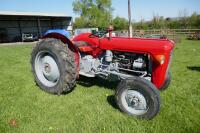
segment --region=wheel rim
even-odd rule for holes
[[[41,52],[40,52],[36,55],[35,62],[35,68],[36,74],[38,78],[41,83],[48,87],[52,87],[56,85],[58,83],[60,76],[60,72],[57,64],[55,60],[52,55],[49,52],[43,51]]]
[[[122,93],[122,98],[121,96],[122,103],[125,108],[130,114],[135,115],[142,115],[146,113],[148,109],[147,106],[147,102],[145,98],[140,92],[133,90],[127,90]]]

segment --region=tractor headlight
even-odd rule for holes
[[[162,65],[163,63],[164,65],[165,60],[165,56],[163,55],[157,55],[155,58],[158,63]]]

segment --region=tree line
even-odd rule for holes
[[[134,28],[137,29],[145,29],[143,30],[152,29],[200,29],[200,15],[195,12],[190,16],[180,16],[176,18],[166,18],[158,16],[154,16],[152,20],[147,22],[146,22],[142,20],[139,22],[133,24]]]
[[[117,16],[118,17],[113,18],[112,11],[114,10],[112,7],[112,1],[110,0],[74,0],[73,5],[73,10],[75,14],[79,15],[79,17],[75,18],[74,27],[75,28],[92,28],[97,27],[101,29],[104,29],[108,27],[108,25],[112,24],[115,30],[128,30],[128,20],[125,18]],[[137,30],[158,29],[200,29],[200,16],[198,13],[194,12],[191,16],[187,16],[186,10],[185,10],[176,18],[165,18],[161,16],[153,16],[152,20],[148,21],[143,20],[143,18],[140,22],[136,22],[132,23],[134,29]]]

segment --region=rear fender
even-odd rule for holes
[[[42,39],[47,38],[53,38],[61,40],[64,44],[68,45],[69,49],[73,51],[75,54],[75,61],[77,69],[77,73],[80,73],[79,72],[80,69],[79,65],[80,67],[79,63],[80,65],[79,60],[80,60],[79,53],[77,47],[75,47],[75,46],[69,38],[70,37],[70,33],[68,31],[64,30],[48,30],[44,35],[42,38]],[[77,78],[78,77],[80,76],[77,74]]]
[[[71,50],[76,51],[76,49],[72,42],[71,42],[69,38],[70,38],[70,33],[68,31],[62,30],[48,30],[44,35],[42,38],[54,38],[59,39],[64,43],[68,45]]]

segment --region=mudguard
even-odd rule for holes
[[[54,30],[49,30],[46,32],[42,38],[42,39],[47,38],[53,38],[61,40],[63,43],[67,44],[70,49],[74,52],[78,52],[77,48],[75,46],[70,39],[70,35],[69,31],[64,30],[60,29],[54,29],[56,30],[52,29]]]
[[[70,39],[70,35],[71,36],[69,31],[64,30],[60,29],[54,29],[56,30],[52,29],[54,30],[48,30],[44,35],[42,38],[42,39],[47,38],[53,38],[61,40],[64,44],[68,45],[69,48],[74,52],[75,56],[75,60],[77,68],[77,74],[79,71],[79,55],[77,47],[74,45]],[[77,76],[78,78],[78,73]]]
[[[70,32],[62,29],[50,29],[52,30],[48,30],[44,35],[45,36],[49,34],[59,34],[64,36],[69,39],[71,35],[70,36]]]

